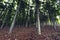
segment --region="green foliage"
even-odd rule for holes
[[[17,16],[16,23],[20,22],[19,23],[26,22],[27,18],[29,16],[30,22],[32,22],[32,23],[35,22],[35,12],[34,11],[35,11],[36,2],[37,2],[38,5],[39,5],[39,10],[40,10],[40,19],[42,23],[42,21],[44,22],[44,21],[47,21],[48,19],[49,18],[51,21],[56,20],[56,17],[57,15],[60,15],[60,5],[57,4],[56,2],[56,0],[50,0],[45,2],[42,2],[37,0],[32,0],[33,3],[32,4],[33,6],[30,6],[30,4],[28,3],[28,0],[13,0],[13,3],[10,4],[7,2],[7,3],[5,3],[5,5],[3,3],[0,3],[0,9],[3,9],[3,11],[0,10],[1,12],[0,12],[0,19],[2,19],[3,20],[5,16],[6,8],[9,8],[7,10],[10,10],[8,11],[7,19],[6,19],[7,20],[6,23],[8,24],[9,23],[11,24],[12,21],[15,14],[15,13],[16,10],[14,9],[15,5],[17,5],[17,7],[21,7],[19,8],[19,11]],[[4,0],[0,0],[0,2]],[[18,3],[16,4],[15,1]],[[33,10],[32,8],[34,8]],[[35,1],[37,1],[35,2]],[[21,5],[19,6],[19,5]],[[7,7],[7,6],[9,6]],[[41,8],[41,7],[43,7]],[[29,15],[28,14],[29,13]],[[35,6],[34,5],[35,5]],[[33,16],[34,15],[34,16]]]

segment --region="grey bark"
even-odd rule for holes
[[[9,33],[11,33],[13,29],[15,22],[18,11],[19,11],[20,4],[19,2],[19,6],[17,8],[14,18],[9,30]]]
[[[4,13],[6,13],[5,18],[4,18],[2,23],[1,28],[2,29],[5,23],[7,16],[9,10],[7,9],[8,10]]]
[[[41,33],[40,21],[39,16],[39,0],[35,0],[36,2],[36,13],[35,11],[36,15],[36,25],[39,36]]]
[[[30,26],[29,25],[29,20],[30,22],[29,18],[30,20],[29,14],[30,16],[30,1],[28,2],[29,4],[29,8],[27,14],[27,16],[26,27]]]
[[[14,26],[17,14],[17,10],[16,13],[14,17],[13,21],[10,28],[9,33],[11,33]]]

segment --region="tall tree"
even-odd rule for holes
[[[30,16],[29,18],[30,12],[30,0],[28,0],[27,4],[28,2],[28,8],[27,15],[26,26],[26,27],[30,25],[29,24]]]
[[[35,11],[36,15],[36,25],[38,32],[38,34],[41,34],[41,29],[40,24],[39,13],[40,13],[39,10],[39,0],[35,0],[36,2],[36,7]]]
[[[14,16],[12,23],[9,30],[9,33],[11,33],[13,29],[16,19],[17,14],[19,10],[20,5],[18,5]]]
[[[2,23],[1,28],[2,29],[6,22],[7,14],[8,16],[8,12],[9,10],[7,5],[5,13],[5,18],[4,18]]]

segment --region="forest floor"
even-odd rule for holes
[[[51,26],[45,26],[41,28],[42,34],[40,35],[37,34],[36,28],[32,26],[27,28],[25,27],[14,27],[14,28],[11,34],[8,34],[9,27],[5,26],[7,27],[5,27],[2,29],[0,29],[0,40],[60,40],[60,32],[58,31],[59,32],[55,31],[54,30]]]

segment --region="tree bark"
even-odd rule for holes
[[[18,11],[19,11],[20,4],[20,2],[18,7],[17,7],[15,15],[13,21],[9,30],[9,33],[11,33],[13,29],[15,22]]]
[[[2,23],[1,28],[2,29],[5,23],[8,13],[8,12],[10,10],[6,9],[7,11],[4,13],[6,13],[5,18],[4,18]]]
[[[30,21],[29,23],[30,19],[30,0],[28,1],[29,5],[29,8],[27,10],[27,16],[26,27],[30,27],[29,26]]]
[[[36,7],[35,11],[36,15],[36,25],[39,36],[41,33],[40,21],[39,16],[39,0],[35,0],[36,2]]]
[[[17,14],[17,10],[16,13],[14,17],[13,21],[10,28],[9,33],[11,33],[14,26]]]

